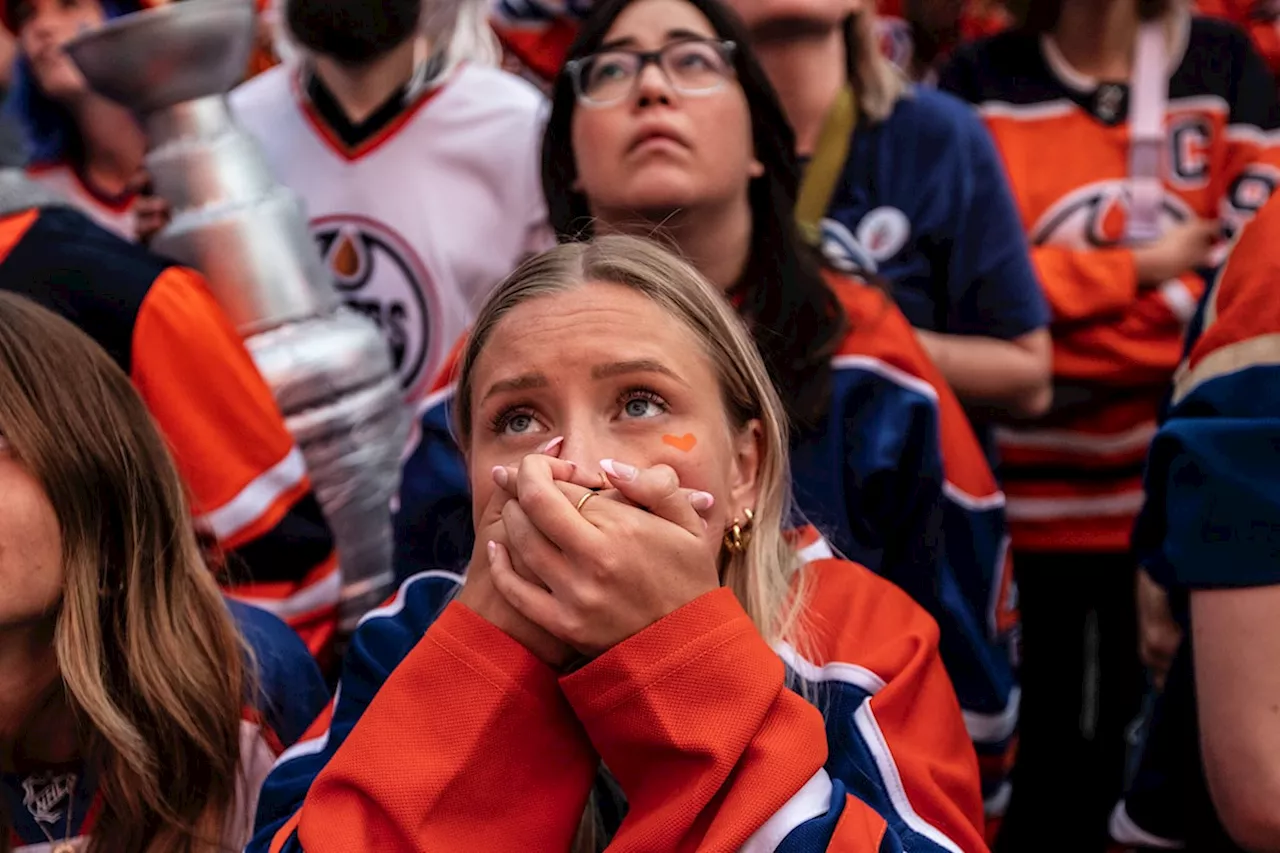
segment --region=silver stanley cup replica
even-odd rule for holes
[[[390,505],[398,489],[401,457],[408,436],[409,418],[385,340],[373,322],[344,308],[312,238],[299,199],[271,177],[255,143],[232,122],[225,98],[247,67],[256,25],[254,0],[185,0],[118,18],[77,38],[66,49],[94,90],[132,109],[143,123],[149,143],[146,163],[157,193],[169,202],[174,213],[169,225],[153,239],[153,249],[205,273],[214,295],[237,328],[271,389],[306,460],[315,491],[336,539],[341,575],[340,630],[349,634],[359,617],[382,600],[393,585]],[[321,602],[303,602],[303,612]]]

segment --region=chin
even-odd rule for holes
[[[686,173],[674,174],[667,170],[643,169],[633,173],[620,191],[613,194],[616,203],[608,206],[638,212],[664,214],[697,205],[705,194],[701,192],[697,182]]]

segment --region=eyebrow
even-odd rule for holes
[[[533,372],[509,379],[500,380],[488,388],[481,402],[498,393],[527,390],[545,387],[549,384],[547,377],[541,373]]]
[[[592,377],[596,379],[603,379],[633,373],[656,373],[664,375],[686,386],[689,384],[673,371],[660,362],[650,359],[638,359],[599,365],[592,368]]]
[[[660,362],[650,359],[638,359],[597,365],[592,370],[592,378],[597,380],[635,373],[656,373],[664,375],[688,387],[688,383],[673,371]],[[499,393],[523,391],[546,387],[550,384],[545,374],[534,372],[507,379],[499,380],[489,387],[481,401],[482,402]]]
[[[679,40],[715,38],[708,35],[681,28],[670,30],[665,34],[665,42],[670,42]],[[597,50],[602,51],[614,50],[634,47],[636,39],[632,37],[624,37],[603,42]]]

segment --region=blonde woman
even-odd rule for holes
[[[187,853],[238,850],[247,836],[259,786],[281,745],[297,737],[326,696],[314,664],[296,636],[275,618],[240,604],[229,610],[199,550],[178,475],[161,438],[126,375],[88,337],[64,320],[14,294],[0,293],[0,795],[0,851]]]
[[[465,581],[444,572],[428,572],[407,580],[391,605],[368,616],[355,637],[328,731],[286,753],[264,790],[256,850],[570,850],[605,846],[615,850],[983,850],[976,760],[937,650],[937,627],[905,594],[856,565],[833,558],[824,541],[783,537],[788,510],[786,417],[753,342],[727,301],[692,269],[653,245],[629,237],[561,246],[524,264],[487,300],[462,356],[456,422],[471,478],[477,546]],[[589,792],[603,764],[606,783],[583,819]]]

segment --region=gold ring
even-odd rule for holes
[[[598,492],[592,491],[587,491],[578,501],[575,508],[581,513],[582,509],[589,499],[596,496]]]

